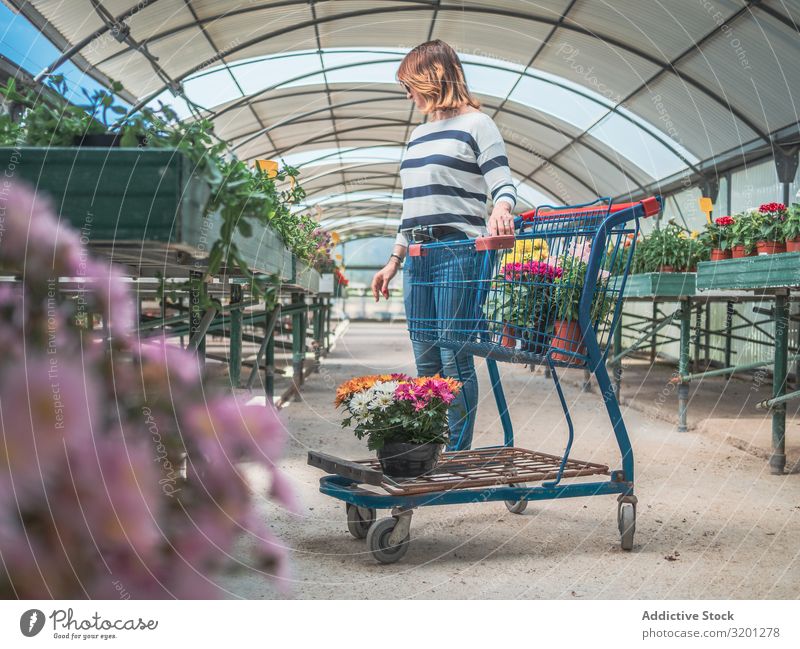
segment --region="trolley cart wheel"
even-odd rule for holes
[[[405,538],[398,543],[392,543],[391,539],[392,533],[399,522],[399,518],[393,516],[376,522],[370,527],[366,538],[368,547],[372,555],[379,563],[386,564],[394,563],[403,558],[408,550],[410,538],[410,531],[406,534]]]
[[[524,499],[521,499],[517,501],[512,500],[508,500],[504,501],[505,505],[509,512],[516,514],[521,514],[527,509],[528,501]],[[512,483],[507,486],[512,487],[525,487],[528,486],[524,483]]]
[[[633,504],[629,503],[620,503],[618,511],[618,525],[621,537],[621,545],[622,549],[628,551],[632,551],[635,531],[635,508]]]
[[[365,539],[371,526],[373,525],[376,519],[376,510],[371,508],[364,508],[348,503],[346,504],[347,524],[348,530],[353,537],[357,539]]]

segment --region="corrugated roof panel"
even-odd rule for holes
[[[236,52],[224,57],[230,62],[260,54],[270,54],[291,50],[305,49],[309,47],[307,30],[294,28],[298,25],[313,18],[308,4],[296,4],[256,10],[240,14],[233,14],[205,24],[205,31],[220,51],[226,52],[254,39],[263,39],[260,43],[248,48],[246,52]],[[222,13],[229,4],[211,0],[192,0],[192,5],[200,18]],[[245,6],[252,3],[240,3]]]
[[[655,83],[627,103],[628,108],[701,159],[705,159],[755,138],[756,134],[732,115],[729,110],[710,98],[706,94],[672,75],[662,75]]]
[[[694,45],[699,38],[718,27],[718,20],[723,20],[737,11],[741,6],[741,2],[734,0],[717,0],[705,4],[696,0],[671,0],[667,2],[642,2],[638,0],[614,0],[614,2],[578,2],[568,14],[566,22],[605,36],[610,36],[664,60],[665,63]],[[713,17],[718,11],[720,16],[717,20]]]
[[[722,31],[704,46],[702,53],[695,53],[679,64],[678,69],[704,82],[711,90],[726,99],[757,124],[763,124],[763,129],[768,132],[796,122],[800,111],[800,69],[798,63],[798,34],[764,12],[756,11],[741,18],[731,25],[729,31]]]
[[[495,116],[495,122],[509,149],[511,143],[518,145],[522,151],[528,150],[545,156],[554,152],[566,144],[571,139],[567,136],[558,131],[565,130],[576,136],[580,131],[552,119],[552,127],[538,123],[530,119],[502,112]],[[547,121],[547,117],[540,114],[536,117],[541,121]],[[514,105],[514,110],[518,110],[522,107]]]
[[[434,7],[412,2],[392,2],[393,8],[408,7],[413,11],[381,12],[322,22],[318,24],[321,45],[324,48],[358,46],[374,46],[411,47],[426,40]],[[354,0],[346,2],[324,2],[315,4],[315,9],[318,19],[325,19],[339,15],[389,9],[389,3],[378,3],[362,0]]]
[[[655,65],[622,48],[618,48],[597,38],[561,28],[556,31],[549,44],[536,61],[535,67],[566,78],[579,84],[613,102],[617,102],[652,76],[659,68]]]
[[[622,171],[627,168],[627,160],[618,156],[616,161],[611,151],[611,162],[605,159],[581,143],[576,143],[553,160],[575,176],[581,178],[597,192],[597,196],[614,196],[638,189],[637,183]],[[638,174],[636,179],[643,184],[653,180]]]
[[[484,56],[502,66],[507,63],[517,66],[525,67],[552,28],[550,25],[522,20],[515,20],[505,16],[480,13],[451,11],[443,11],[438,14],[432,37],[442,39],[450,45],[459,53]],[[524,3],[517,3],[517,9],[524,8]],[[411,43],[412,48],[417,43]]]

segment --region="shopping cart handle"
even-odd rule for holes
[[[475,247],[476,251],[480,251],[506,249],[513,249],[515,245],[515,235],[498,235],[496,236],[489,236],[479,237],[475,239]]]

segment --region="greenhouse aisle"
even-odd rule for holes
[[[634,552],[621,552],[615,518],[615,499],[609,496],[530,504],[523,515],[509,514],[500,503],[424,508],[413,515],[411,548],[402,562],[384,567],[375,563],[364,546],[347,532],[343,505],[318,492],[319,471],[305,464],[308,448],[350,458],[366,458],[365,445],[341,427],[332,402],[336,385],[352,376],[379,372],[410,371],[411,352],[404,324],[354,323],[303,390],[302,402],[293,403],[282,412],[292,438],[282,465],[300,496],[299,515],[289,514],[263,498],[258,508],[278,539],[291,548],[291,578],[286,595],[298,598],[666,598],[794,598],[800,573],[796,539],[800,537],[800,494],[794,476],[771,477],[763,460],[695,432],[677,434],[671,424],[633,409],[624,411],[636,454],[639,507]],[[505,365],[504,380],[520,447],[562,454],[567,432],[551,382],[540,373]],[[573,457],[618,466],[620,456],[598,397],[569,385],[565,387],[577,428]],[[283,596],[252,567],[221,581],[227,597],[266,598]],[[501,436],[485,370],[481,367],[482,397],[476,431],[476,445],[496,444]],[[252,540],[242,539],[236,550],[244,565]],[[262,494],[267,486],[265,476],[252,474],[253,486]],[[523,403],[527,418],[520,419]]]

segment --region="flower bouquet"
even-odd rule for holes
[[[761,204],[755,216],[759,229],[758,240],[756,244],[759,255],[781,253],[786,251],[785,238],[783,231],[784,225],[787,215],[787,207],[782,203],[771,203]]]
[[[356,377],[340,385],[337,390],[335,405],[344,409],[343,427],[354,425],[357,439],[367,438],[368,449],[376,451],[384,474],[391,477],[402,478],[416,477],[432,470],[436,465],[442,447],[449,439],[447,411],[461,389],[461,383],[450,378],[432,377],[411,378],[403,374],[389,374]]]

